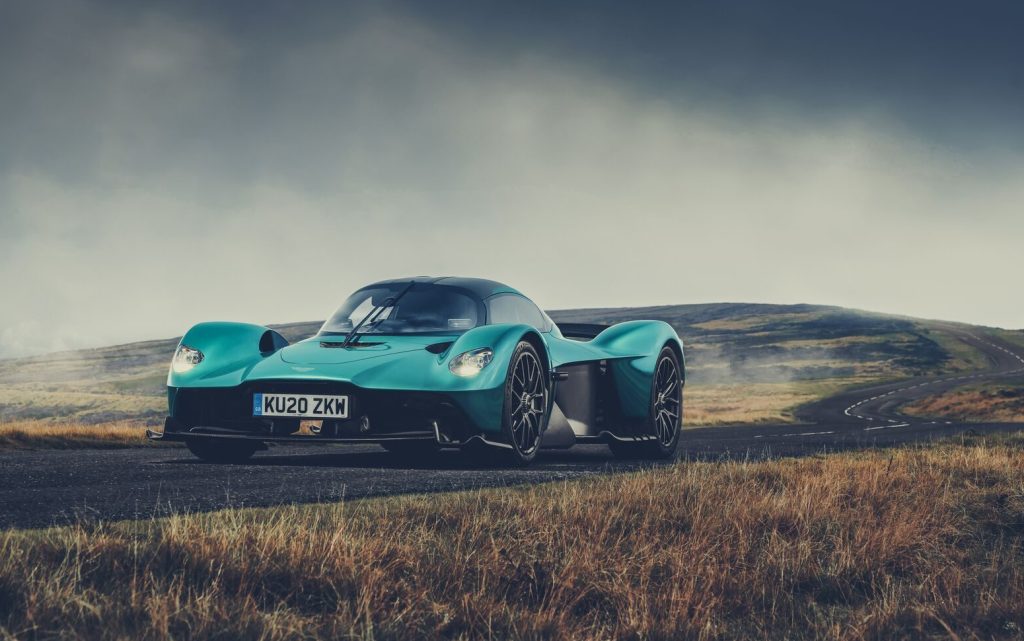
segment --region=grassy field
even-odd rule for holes
[[[0,421],[0,448],[9,449],[32,448],[65,449],[134,447],[150,443],[145,438],[146,427],[134,422],[125,421],[102,424],[84,424],[67,421],[29,420]]]
[[[174,338],[58,353],[20,359],[0,360],[0,420],[19,420],[32,419],[101,424],[119,421],[131,421],[154,425],[162,424],[166,411],[166,379],[170,359],[179,339]],[[297,323],[274,327],[290,340],[305,338],[317,330],[319,323]]]
[[[1021,347],[1024,348],[1024,330],[1004,330],[1000,332],[1000,336],[1009,342]]]
[[[685,388],[685,424],[687,428],[723,425],[761,423],[783,423],[795,421],[794,410],[802,405],[837,392],[846,386],[858,383],[859,379],[834,378],[821,380],[735,384],[693,383]]]
[[[765,462],[692,463],[624,475],[529,487],[182,516],[159,520],[0,533],[0,638],[195,639],[489,639],[1019,639],[1024,629],[1024,441],[1018,436],[919,447]]]
[[[1015,383],[989,383],[970,385],[944,394],[940,396],[929,397],[903,407],[901,411],[911,416],[930,417],[948,417],[967,422],[1024,422],[1024,378]]]
[[[17,420],[54,420],[58,422],[73,422],[81,424],[104,424],[114,421],[128,420],[152,425],[161,424],[167,412],[166,392],[162,390],[160,394],[107,391],[97,391],[98,385],[83,389],[73,385],[45,387],[33,384],[0,386],[0,405],[6,410],[0,413],[0,419]],[[162,385],[166,379],[165,374],[160,381]]]

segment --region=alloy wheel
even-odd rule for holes
[[[654,413],[654,419],[656,435],[662,445],[667,446],[671,445],[679,428],[682,402],[681,395],[681,382],[678,368],[673,359],[667,357],[660,360],[655,378]]]
[[[532,351],[523,351],[513,366],[511,373],[510,390],[509,425],[514,446],[524,455],[529,456],[540,446],[541,428],[546,406],[546,389],[539,360]]]

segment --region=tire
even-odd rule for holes
[[[526,466],[535,459],[540,447],[541,440],[548,418],[549,376],[537,351],[532,344],[526,341],[520,341],[514,350],[506,376],[502,414],[502,441],[509,447],[491,448],[496,461],[502,464],[519,467]]]
[[[257,442],[247,441],[220,441],[216,439],[193,439],[186,440],[186,445],[193,455],[204,461],[215,463],[240,463],[249,459],[259,448],[261,444]]]
[[[672,349],[667,346],[660,351],[653,376],[648,416],[645,423],[646,434],[654,438],[636,442],[613,440],[608,444],[616,458],[670,459],[675,457],[679,444],[683,413],[683,381],[678,358]]]

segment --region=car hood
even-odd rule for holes
[[[283,348],[278,353],[284,362],[299,365],[338,364],[351,363],[416,351],[421,351],[431,344],[453,341],[455,337],[435,336],[390,336],[362,335],[358,342],[348,347],[340,347],[344,341],[344,336],[314,337]]]

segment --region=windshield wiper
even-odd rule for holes
[[[392,307],[412,288],[416,281],[410,281],[397,295],[389,297],[380,304],[372,308],[367,314],[346,336],[344,340],[341,344],[341,347],[346,348],[350,346],[354,340],[358,338],[358,332],[361,327],[368,322],[374,322],[387,308]]]

